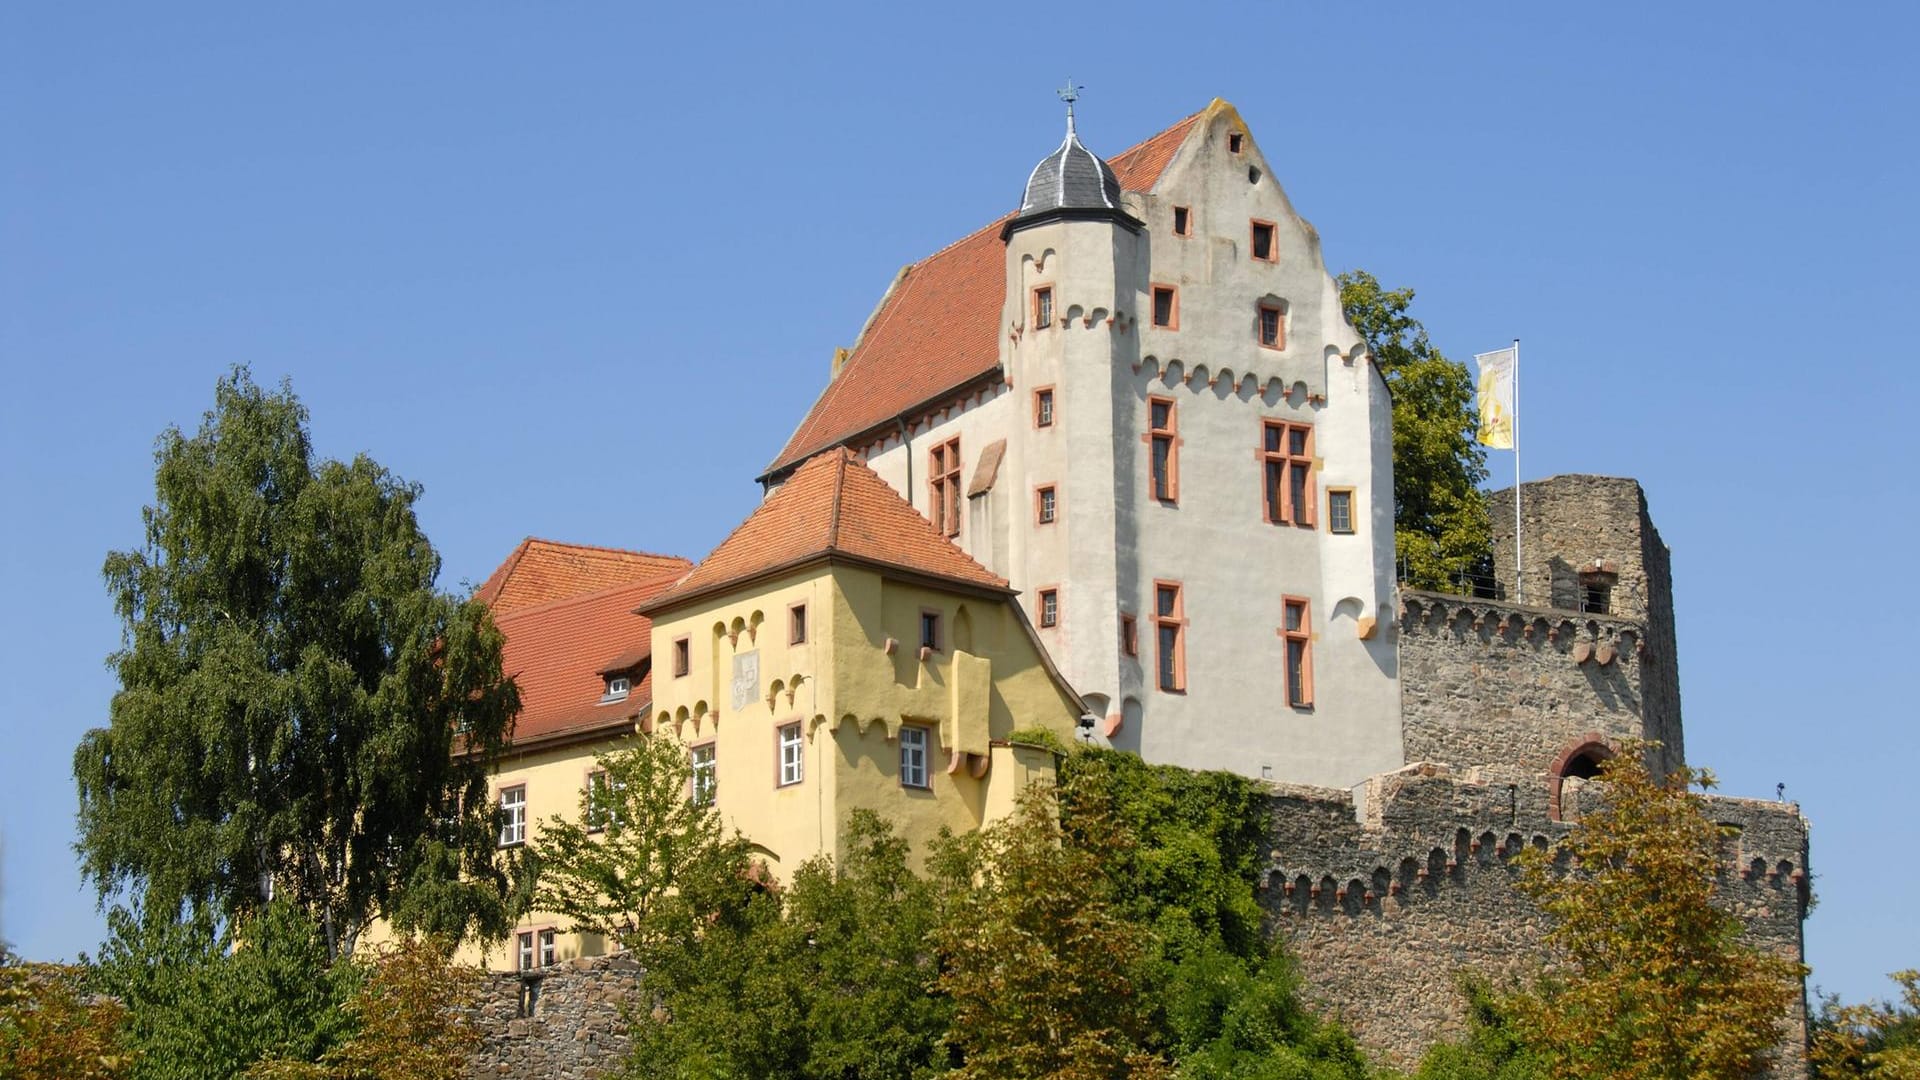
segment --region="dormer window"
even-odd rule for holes
[[[625,700],[629,695],[631,687],[631,679],[625,675],[607,676],[602,703],[609,703]]]

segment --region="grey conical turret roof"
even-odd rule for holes
[[[1121,199],[1121,186],[1112,168],[1079,141],[1070,111],[1067,134],[1060,146],[1037,165],[1030,174],[1019,216],[1023,217],[1060,210],[1081,209],[1119,210]]]

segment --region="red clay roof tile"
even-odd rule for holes
[[[512,739],[516,744],[576,729],[621,723],[643,712],[652,699],[650,666],[621,702],[601,704],[611,660],[627,661],[625,671],[639,666],[650,657],[651,622],[633,610],[672,586],[682,575],[675,573],[495,615],[504,635],[503,668],[519,687],[521,708]]]
[[[839,448],[806,461],[684,579],[641,609],[652,612],[822,556],[839,555],[978,588],[1006,591],[1008,585],[935,530],[934,526],[848,450]]]
[[[488,604],[496,618],[520,609],[625,584],[655,579],[690,569],[693,563],[683,557],[558,542],[530,537],[524,540],[476,591],[476,598]]]
[[[843,364],[766,472],[775,473],[996,371],[999,363],[1000,312],[1005,301],[1004,245],[999,236],[1008,215],[903,270]],[[1108,161],[1125,189],[1150,191],[1201,114],[1196,113]]]

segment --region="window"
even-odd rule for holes
[[[1354,532],[1353,513],[1354,490],[1347,488],[1329,488],[1327,494],[1329,517],[1329,531],[1335,533],[1350,534]]]
[[[1054,317],[1053,290],[1049,287],[1041,287],[1033,289],[1033,320],[1035,329],[1044,329],[1053,325]]]
[[[1276,225],[1271,222],[1255,220],[1251,223],[1251,255],[1256,260],[1274,262],[1278,261],[1276,237]]]
[[[959,438],[955,437],[931,448],[929,460],[930,519],[937,530],[950,537],[957,536],[960,530],[960,511],[962,496]]]
[[[941,617],[938,612],[922,611],[920,618],[920,647],[938,652],[941,648]]]
[[[1149,397],[1150,496],[1164,502],[1177,502],[1178,474],[1178,447],[1176,406],[1173,400],[1167,398]]]
[[[1034,400],[1034,421],[1036,427],[1051,427],[1054,422],[1054,392],[1052,388],[1043,388],[1035,391]]]
[[[1041,627],[1054,627],[1058,625],[1059,615],[1059,598],[1057,589],[1043,589],[1038,592],[1039,608],[1039,619]]]
[[[1050,524],[1056,521],[1058,506],[1057,492],[1055,486],[1049,485],[1036,489],[1036,520],[1038,524]]]
[[[623,700],[629,695],[631,683],[628,676],[612,676],[607,679],[602,702],[614,702]]]
[[[1183,206],[1174,206],[1173,211],[1173,231],[1175,235],[1186,237],[1192,235],[1191,208]]]
[[[1163,691],[1184,692],[1184,630],[1186,623],[1184,617],[1182,587],[1178,582],[1155,582],[1155,619],[1158,644],[1158,685]]]
[[[690,666],[690,638],[682,636],[673,642],[673,673],[675,677],[683,677],[689,674]]]
[[[779,772],[779,786],[788,786],[801,783],[804,778],[803,761],[803,745],[801,725],[795,722],[781,727],[777,731]]]
[[[1120,618],[1120,643],[1123,654],[1129,657],[1138,657],[1138,647],[1137,622],[1133,615],[1123,614]]]
[[[1257,341],[1263,347],[1278,349],[1285,349],[1285,330],[1284,313],[1279,306],[1264,302],[1258,309],[1257,330]]]
[[[690,751],[691,777],[691,801],[696,806],[711,806],[717,798],[717,766],[716,747],[713,742],[692,747]]]
[[[1286,657],[1285,671],[1289,704],[1299,709],[1312,706],[1311,630],[1308,602],[1305,598],[1285,597],[1283,601],[1284,613],[1281,635],[1285,641]]]
[[[542,929],[538,933],[539,964],[543,967],[552,966],[556,959],[556,931],[552,929]]]
[[[906,726],[900,729],[899,739],[900,751],[900,781],[902,786],[914,788],[929,788],[928,749],[928,730],[922,727]]]
[[[807,640],[807,606],[803,603],[789,606],[789,645],[795,645],[804,644]]]
[[[586,828],[588,832],[600,832],[615,819],[615,810],[608,775],[603,769],[589,773],[587,789]]]
[[[504,847],[520,845],[526,840],[526,789],[524,785],[500,789],[498,800],[500,815],[499,846]]]
[[[1606,614],[1610,613],[1610,598],[1611,586],[1603,583],[1587,582],[1581,586],[1581,611],[1585,613]]]
[[[1228,147],[1230,152],[1236,154],[1242,151],[1244,135],[1239,132],[1230,132],[1228,138]]]
[[[1265,518],[1271,523],[1310,526],[1314,524],[1315,493],[1312,481],[1312,427],[1307,425],[1268,420],[1263,422],[1261,451],[1264,472]]]
[[[517,959],[518,969],[522,971],[534,970],[535,966],[535,935],[531,930],[517,934]]]
[[[1178,329],[1178,290],[1172,286],[1157,285],[1152,287],[1152,326],[1170,329]]]

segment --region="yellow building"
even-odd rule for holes
[[[754,842],[777,877],[818,853],[835,854],[849,813],[865,807],[893,824],[920,855],[942,827],[967,831],[1010,812],[1018,792],[1035,779],[1051,779],[1055,760],[1049,750],[1010,738],[1019,731],[1045,730],[1060,740],[1072,738],[1085,707],[1055,669],[1006,583],[963,553],[849,451],[835,449],[806,463],[679,584],[638,607],[652,622],[652,732],[677,738],[690,749],[697,797],[712,797],[727,820]]]

